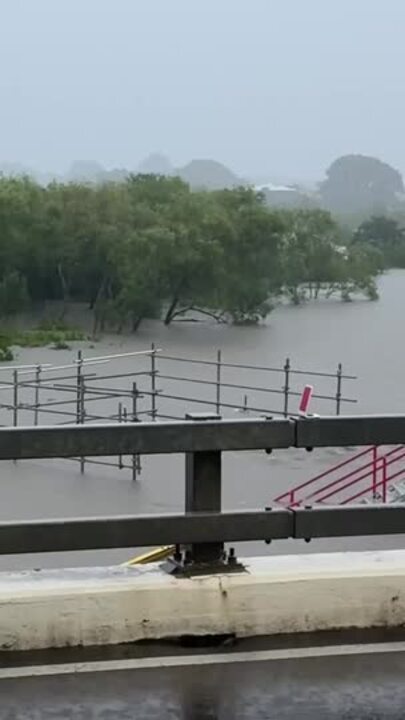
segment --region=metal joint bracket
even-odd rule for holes
[[[233,547],[229,549],[229,552],[224,551],[221,557],[211,561],[197,561],[193,559],[192,553],[188,550],[182,551],[177,545],[174,554],[161,564],[161,569],[175,577],[189,577],[218,574],[226,574],[246,572],[245,566],[238,561]]]

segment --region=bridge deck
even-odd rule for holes
[[[70,720],[98,718],[150,720],[245,720],[260,718],[271,720],[343,720],[402,720],[405,695],[403,680],[405,669],[405,642],[367,645],[353,644],[342,646],[314,646],[298,648],[294,659],[292,650],[276,650],[258,645],[254,647],[251,640],[247,645],[228,650],[220,649],[218,654],[194,650],[201,662],[189,653],[160,658],[163,667],[147,667],[148,661],[141,657],[122,660],[122,670],[46,676],[46,667],[42,676],[0,680],[1,705],[0,718],[62,718]],[[93,669],[83,664],[81,670]]]

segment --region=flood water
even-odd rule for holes
[[[295,368],[334,372],[340,361],[346,373],[356,375],[358,380],[344,383],[344,393],[358,399],[358,404],[346,407],[349,412],[403,412],[405,405],[405,337],[403,326],[405,303],[405,271],[392,271],[380,279],[381,299],[375,303],[361,300],[346,304],[336,300],[309,304],[304,307],[279,306],[269,317],[267,323],[259,327],[232,327],[208,323],[178,323],[168,328],[157,322],[145,323],[135,337],[107,336],[92,347],[88,342],[80,344],[86,357],[148,349],[153,342],[167,354],[185,357],[214,359],[217,349],[222,348],[223,361],[281,367],[287,355]],[[181,457],[143,458],[143,470],[139,481],[133,482],[128,471],[89,465],[81,476],[78,465],[68,461],[7,462],[1,465],[0,501],[0,519],[31,518],[130,513],[170,512],[182,510],[184,493],[184,463]],[[260,453],[231,454],[225,458],[223,501],[225,509],[262,508],[282,491],[338,461],[345,451],[340,448],[309,453],[302,451],[279,451],[270,456]],[[38,558],[27,556],[1,559],[1,568],[108,563],[127,557],[129,552],[66,554]],[[74,351],[57,351],[46,349],[27,349],[19,351],[16,363],[65,363],[73,361]],[[298,543],[280,542],[269,547],[255,543],[241,550],[246,553],[287,552],[330,549],[331,543],[319,541],[298,548]],[[402,546],[402,537],[367,541],[367,547],[375,547],[376,543],[391,547]],[[135,369],[135,358],[122,358],[114,370],[125,373]],[[245,371],[242,382],[248,385],[257,383],[257,373]],[[333,406],[314,403],[313,412],[330,413]],[[333,548],[348,547],[347,540],[333,541]],[[199,370],[187,368],[187,374],[197,377]],[[359,541],[350,540],[350,547],[359,547]],[[314,392],[324,390],[320,380]],[[281,375],[273,384],[282,387]],[[191,405],[190,410],[205,410]],[[49,422],[49,418],[41,417],[41,422]]]

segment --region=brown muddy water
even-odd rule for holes
[[[403,318],[405,307],[405,271],[394,271],[382,277],[380,282],[381,298],[379,302],[356,301],[349,304],[333,301],[315,303],[299,308],[284,306],[275,310],[261,327],[232,327],[207,323],[178,323],[168,328],[157,322],[145,323],[135,336],[106,336],[93,346],[88,342],[77,344],[70,350],[28,349],[19,350],[16,364],[44,363],[63,364],[72,362],[79,347],[87,357],[149,349],[152,341],[167,354],[188,358],[215,359],[217,349],[222,349],[223,361],[255,365],[281,367],[288,355],[296,368],[334,372],[338,362],[342,362],[345,373],[356,375],[358,380],[344,383],[344,393],[358,399],[358,404],[343,409],[352,412],[405,412],[405,338]],[[139,481],[132,482],[130,471],[87,465],[83,476],[77,464],[67,461],[6,462],[1,465],[0,496],[0,519],[8,519],[181,511],[183,506],[184,478],[183,458],[171,457],[142,458],[143,471]],[[226,509],[262,508],[282,491],[339,461],[345,453],[341,448],[309,453],[301,451],[279,451],[270,456],[260,453],[231,453],[224,458],[223,504]],[[270,546],[254,543],[236,548],[242,554],[261,554],[279,552],[310,552],[343,548],[403,547],[403,536],[393,538],[320,541],[308,545],[283,540]],[[74,553],[42,556],[1,557],[0,569],[113,563],[129,556],[128,551]],[[142,360],[127,356],[108,364],[108,372],[128,373],[143,367]],[[161,364],[157,367],[163,372],[202,378],[203,371],[214,375],[214,368],[203,369]],[[244,371],[243,377],[233,370],[228,380],[249,385],[263,384],[263,376],[253,371]],[[173,401],[165,406],[165,412],[184,414],[185,410],[205,410],[196,404],[180,405]],[[109,401],[99,401],[96,408],[100,415],[116,412]],[[314,403],[313,412],[330,413],[334,405]],[[265,380],[269,386],[282,387],[282,375]],[[334,383],[324,386],[320,380],[314,390],[319,392],[335,390]],[[0,410],[0,423],[12,423],[10,411]],[[233,391],[232,402],[238,403],[243,394]],[[41,399],[50,400],[55,396],[44,390]],[[19,422],[28,423],[28,415],[20,412]],[[50,423],[49,416],[40,416],[40,423]],[[298,391],[305,379],[295,381]],[[186,392],[200,398],[195,389]],[[139,381],[140,390],[149,380]],[[105,366],[99,366],[96,373],[104,372]],[[8,374],[2,371],[0,381]],[[4,392],[0,401],[6,402]]]

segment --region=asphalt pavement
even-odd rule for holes
[[[108,665],[109,670],[100,672],[101,666],[81,664],[73,674],[66,666],[60,675],[49,675],[46,668],[36,668],[35,672],[44,673],[36,677],[4,678],[0,680],[0,720],[90,720],[94,719],[113,720],[283,720],[403,720],[405,713],[405,642],[381,645],[328,648],[269,650],[233,651],[217,655],[189,653],[184,656],[130,660]]]

